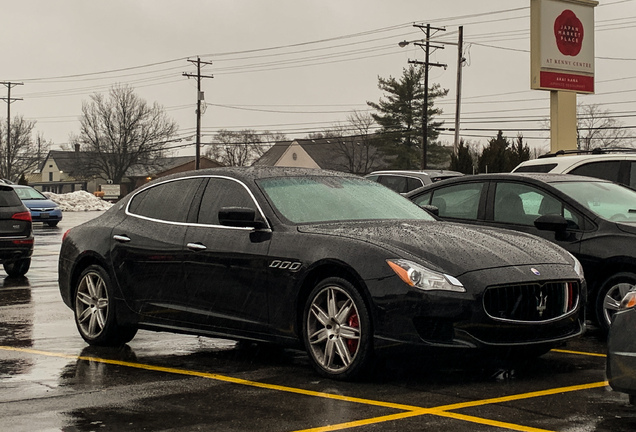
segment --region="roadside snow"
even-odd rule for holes
[[[103,200],[86,191],[77,191],[71,193],[61,194],[57,194],[49,192],[43,192],[44,195],[59,205],[62,211],[91,211],[108,210],[113,204]]]

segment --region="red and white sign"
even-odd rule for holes
[[[596,2],[585,0],[533,0],[533,7],[537,8],[531,17],[535,22],[532,27],[534,31],[538,30],[538,34],[532,34],[532,55],[533,65],[532,88],[552,90],[562,90],[589,93],[594,92],[594,7]]]

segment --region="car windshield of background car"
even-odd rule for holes
[[[263,179],[258,181],[259,186],[263,189],[272,203],[285,218],[294,223],[330,222],[334,221],[357,220],[410,219],[423,220],[435,220],[431,215],[407,199],[379,184],[362,178],[309,176],[311,177],[290,177]]]
[[[33,200],[46,200],[47,198],[39,192],[36,190],[32,188],[16,187],[15,190],[19,197],[24,200],[26,199]]]
[[[614,183],[600,182],[560,182],[551,184],[557,189],[568,195],[578,202],[586,207],[599,216],[612,221],[619,222],[629,222],[636,223],[636,191],[630,189]]]

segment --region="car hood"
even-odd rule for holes
[[[456,276],[475,270],[513,266],[548,264],[573,264],[572,258],[565,250],[544,239],[528,234],[493,228],[468,226],[454,223],[435,221],[376,221],[372,222],[344,222],[336,224],[304,225],[297,228],[302,232],[345,237],[373,244],[391,251],[387,258],[418,258],[434,265],[440,271]]]
[[[34,199],[26,199],[28,200],[23,200],[24,203],[29,209],[34,208],[54,208],[59,206],[52,200]]]

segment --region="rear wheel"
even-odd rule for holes
[[[335,379],[352,379],[361,376],[370,366],[372,355],[372,328],[368,309],[360,293],[346,280],[339,278],[328,278],[319,283],[310,294],[304,310],[304,316],[303,333],[305,345],[314,366],[321,375]]]
[[[30,267],[31,259],[27,258],[11,262],[5,262],[3,265],[5,271],[8,275],[13,277],[20,276],[24,276],[28,271]]]
[[[608,332],[613,315],[617,312],[621,301],[625,295],[636,283],[636,274],[629,272],[621,272],[612,276],[605,281],[598,292],[595,305],[597,322],[602,330]]]
[[[135,336],[137,328],[120,326],[116,321],[115,304],[113,300],[113,290],[110,278],[104,269],[96,264],[85,269],[80,276],[75,292],[75,319],[78,330],[85,341],[92,345],[105,346],[115,346],[122,345],[130,341]]]

